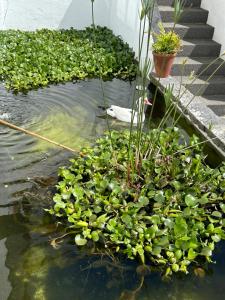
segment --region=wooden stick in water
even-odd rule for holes
[[[78,153],[79,151],[66,146],[51,140],[38,134],[33,132],[17,126],[4,120],[1,120],[0,118],[0,124],[1,124],[15,130],[20,131],[24,133],[32,136],[43,140],[57,146],[74,153]]]

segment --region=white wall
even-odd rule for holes
[[[0,0],[0,29],[11,29],[34,30],[40,28],[48,28],[52,29],[73,27],[79,29],[84,28],[91,24],[91,0]],[[136,53],[138,49],[138,41],[139,19],[138,14],[141,1],[139,0],[95,0],[95,23],[112,29],[116,35],[121,35],[124,40],[129,43]]]
[[[73,26],[77,28],[82,28],[86,26],[90,25],[91,16],[90,7],[90,0],[0,0],[1,6],[1,20],[0,24],[1,28],[6,29],[12,28],[10,29],[34,30],[40,28],[48,28],[55,29],[61,27],[67,28]]]
[[[222,44],[222,48],[221,52],[222,54],[225,50],[225,0],[202,0],[202,4],[201,7],[206,9],[209,11],[208,24],[213,25],[211,26],[215,27],[214,40]]]

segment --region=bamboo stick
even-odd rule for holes
[[[56,142],[40,135],[36,133],[25,129],[17,126],[4,120],[1,120],[0,118],[0,124],[1,124],[15,130],[20,131],[24,133],[32,136],[43,140],[47,142],[57,146],[74,153],[78,153],[79,151],[66,146],[62,144]]]

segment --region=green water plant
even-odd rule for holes
[[[18,92],[24,92],[51,84],[94,77],[110,78],[131,79],[135,77],[136,73],[136,64],[133,51],[129,48],[128,44],[124,43],[120,37],[114,35],[112,31],[105,27],[94,26],[81,30],[69,29],[53,30],[43,29],[32,32],[13,30],[0,31],[0,41],[1,45],[0,52],[0,79],[4,81],[6,88]]]
[[[93,242],[98,243],[114,252],[120,252],[132,259],[139,258],[143,264],[150,264],[162,267],[166,275],[179,271],[187,273],[189,265],[212,261],[212,256],[216,243],[225,238],[225,165],[214,170],[205,164],[203,155],[196,136],[191,137],[189,145],[186,143],[180,131],[176,128],[167,128],[161,131],[154,128],[149,134],[142,133],[142,148],[147,149],[150,141],[155,140],[154,154],[147,159],[143,159],[141,166],[132,173],[132,184],[127,182],[128,149],[129,145],[129,131],[113,131],[99,139],[93,147],[83,149],[79,156],[71,160],[71,166],[61,168],[59,172],[59,181],[57,187],[57,193],[54,197],[55,203],[49,211],[53,215],[67,228],[77,246],[84,246]],[[113,140],[114,152],[111,151],[111,140]],[[136,151],[133,146],[131,150],[134,156]],[[134,139],[138,136],[133,132]]]

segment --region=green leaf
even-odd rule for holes
[[[209,203],[209,201],[208,197],[209,193],[208,193],[204,195],[199,199],[199,203],[203,205]]]
[[[209,257],[212,256],[212,250],[208,247],[204,247],[201,252],[201,255]]]
[[[94,208],[94,212],[97,214],[102,211],[102,208],[99,206],[95,206]]]
[[[79,221],[75,223],[77,224],[76,225],[80,227],[88,227],[88,223],[84,221]]]
[[[153,224],[159,224],[161,221],[160,216],[156,215],[154,215],[150,217],[150,221],[151,220]]]
[[[123,222],[127,225],[131,225],[132,224],[132,220],[131,216],[127,214],[123,214],[121,218]]]
[[[182,251],[179,249],[175,251],[175,256],[177,260],[180,260],[183,255]]]
[[[73,194],[75,198],[79,200],[83,198],[84,193],[83,188],[82,188],[78,186],[74,187],[74,188],[72,192],[72,194]]]
[[[140,196],[138,200],[138,202],[142,205],[140,206],[144,206],[142,207],[149,205],[149,199],[147,197],[141,196]]]
[[[94,242],[100,241],[99,240],[99,235],[97,231],[92,231],[91,235]]]
[[[178,181],[174,181],[170,184],[178,191],[182,189],[182,184]]]
[[[164,247],[168,245],[169,244],[169,240],[167,236],[165,236],[161,238],[157,243],[158,246],[160,246]]]
[[[157,193],[156,194],[154,198],[156,202],[163,203],[165,199],[164,195],[162,191],[160,191]]]
[[[152,249],[152,254],[156,256],[160,255],[162,248],[159,246],[154,246]]]
[[[178,272],[179,270],[179,265],[174,263],[172,266],[172,270],[175,272]]]
[[[87,240],[84,238],[82,238],[80,234],[77,234],[75,237],[75,241],[76,245],[81,246],[83,246],[87,244]]]
[[[212,216],[216,217],[217,218],[222,218],[222,216],[221,212],[217,211],[213,211],[215,212],[212,212]]]
[[[188,259],[190,260],[194,260],[196,258],[197,254],[192,248],[190,250],[189,248],[188,255]]]
[[[217,234],[212,236],[212,240],[217,243],[218,242],[221,240],[221,237]]]
[[[224,203],[220,203],[220,207],[221,207],[223,213],[225,213],[225,204]]]
[[[177,217],[175,221],[174,230],[175,237],[180,238],[178,237],[183,237],[187,234],[188,230],[188,227],[186,222],[184,218],[180,217]]]
[[[190,194],[188,195],[186,195],[185,198],[185,202],[187,206],[192,207],[197,205],[198,204],[198,200],[193,196]]]

